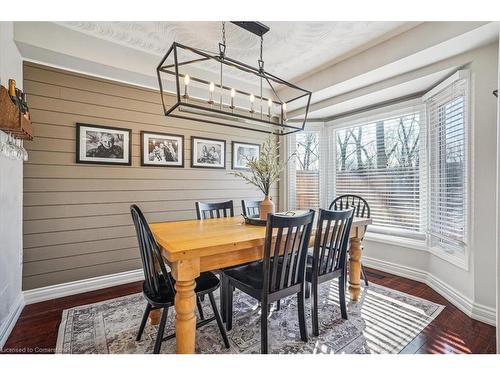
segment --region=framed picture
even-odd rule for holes
[[[248,160],[253,158],[258,159],[260,155],[260,144],[255,144],[239,142],[234,142],[233,140],[232,145],[232,169],[239,169],[248,170],[246,165]]]
[[[226,144],[225,140],[191,137],[191,166],[194,168],[216,168],[225,169],[225,148]]]
[[[141,166],[174,167],[184,167],[184,135],[179,135],[141,131]]]
[[[131,130],[127,129],[101,126],[87,124],[77,123],[76,152],[76,163],[83,163],[117,165],[131,165]]]

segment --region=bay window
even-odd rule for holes
[[[420,98],[407,102],[325,122],[321,128],[314,126],[288,137],[288,151],[295,154],[289,166],[288,209],[327,208],[335,197],[344,194],[356,194],[366,199],[370,206],[373,223],[369,228],[369,232],[410,239],[440,256],[462,266],[466,264],[466,251],[468,233],[469,193],[469,150],[468,146],[470,129],[467,71],[459,71]]]

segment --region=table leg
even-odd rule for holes
[[[361,242],[360,238],[356,237],[352,237],[350,240],[349,257],[349,288],[350,296],[352,301],[358,301],[360,297],[360,293],[361,261]]]
[[[196,285],[195,280],[199,275],[199,259],[178,261],[172,264],[172,274],[176,281],[175,287],[176,291],[175,300],[176,322],[175,321],[176,339],[176,352],[180,354],[193,354],[195,351],[196,329],[196,317],[195,313],[196,305],[196,300],[195,289]]]
[[[159,323],[162,311],[163,310],[157,309],[156,310],[152,310],[149,315],[150,323],[152,325],[158,325]]]

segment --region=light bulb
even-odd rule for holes
[[[232,88],[231,91],[231,97],[234,98],[235,97],[235,93],[236,93],[234,88]]]
[[[187,73],[184,77],[184,83],[186,86],[189,85],[190,81],[190,77]]]
[[[209,86],[209,90],[212,94],[214,92],[215,88],[215,86],[213,82],[211,82]]]
[[[250,94],[249,98],[251,103],[254,103],[255,99],[255,98],[254,94]]]
[[[282,106],[283,112],[286,112],[287,108],[287,104],[286,103],[282,103]]]
[[[271,108],[272,107],[272,103],[273,103],[271,99],[269,97],[268,102],[268,107]]]

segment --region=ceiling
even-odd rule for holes
[[[342,56],[371,44],[406,27],[405,22],[265,22],[271,29],[264,37],[264,58],[267,70],[271,73],[291,81],[310,74]],[[149,54],[162,56],[174,41],[205,50],[217,51],[221,36],[221,22],[178,22],[159,22],[58,22],[59,25],[102,39],[135,49]],[[260,41],[258,37],[226,21],[227,56],[257,67]]]

